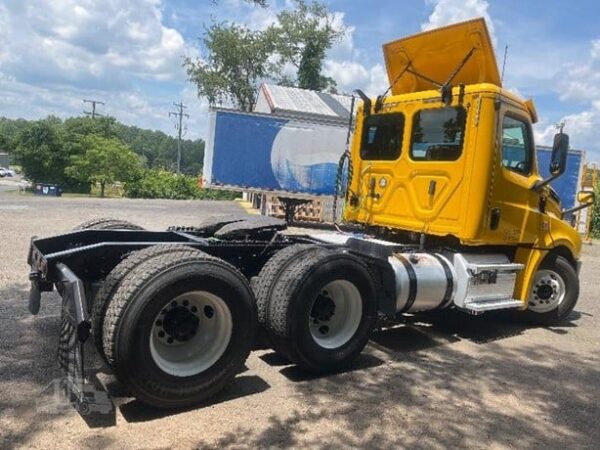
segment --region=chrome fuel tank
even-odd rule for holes
[[[424,311],[447,307],[452,304],[457,289],[456,272],[452,264],[444,255],[437,253],[394,253],[388,260],[395,274],[396,294],[396,309],[397,313]]]

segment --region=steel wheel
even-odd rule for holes
[[[536,313],[544,313],[555,310],[564,300],[566,293],[566,285],[564,279],[555,271],[548,269],[540,269],[535,275],[532,289],[528,303],[528,309]]]
[[[340,347],[347,343],[356,332],[360,324],[362,316],[362,301],[360,293],[354,284],[345,280],[336,280],[327,284],[321,291],[311,306],[309,321],[309,326],[311,334],[316,343],[325,348],[332,349]]]
[[[173,376],[184,377],[196,375],[210,368],[224,353],[231,339],[233,323],[231,313],[225,302],[220,297],[205,291],[195,291],[180,295],[168,302],[155,319],[150,336],[150,352],[153,360],[160,369]]]

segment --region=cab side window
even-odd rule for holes
[[[415,161],[455,161],[461,156],[464,138],[466,118],[466,110],[462,107],[446,107],[435,109],[428,109],[419,111],[413,116],[412,139],[410,153],[411,159]]]
[[[525,121],[509,115],[505,115],[502,124],[502,162],[503,166],[512,171],[527,175],[531,173],[532,165],[532,139],[529,124]]]
[[[404,115],[399,113],[395,114],[370,115],[364,120],[360,155],[363,160],[395,160],[400,156],[404,129]]]

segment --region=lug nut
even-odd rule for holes
[[[168,344],[172,344],[174,341],[175,340],[171,337],[170,336],[167,340]]]
[[[159,338],[164,338],[165,334],[165,332],[163,331],[159,331],[158,334]]]
[[[209,307],[208,305],[204,307],[204,313],[206,317],[210,319],[211,318],[214,316],[214,310],[210,305]]]
[[[319,332],[324,335],[328,333],[329,331],[329,327],[327,326],[323,326],[319,327]]]
[[[189,301],[187,300],[185,300],[182,302],[183,306],[187,307],[189,305]]]
[[[191,312],[194,313],[196,313],[198,310],[196,306],[192,306],[191,308]]]

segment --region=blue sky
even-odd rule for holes
[[[181,62],[183,56],[202,57],[199,41],[205,27],[213,21],[233,21],[255,28],[264,28],[275,20],[277,11],[290,7],[291,0],[271,0],[268,10],[253,6],[239,0],[151,0],[0,0],[0,115],[32,119],[54,114],[65,117],[82,113],[82,98],[96,98],[107,103],[100,111],[112,115],[126,123],[161,130],[171,134],[175,132],[168,115],[172,102],[182,100],[189,105],[188,138],[206,136],[206,103],[195,96],[195,87],[188,83]],[[342,91],[359,87],[375,94],[387,86],[380,44],[428,28],[480,16],[485,17],[491,27],[497,54],[501,56],[505,45],[510,46],[504,86],[536,101],[540,120],[535,129],[538,143],[550,144],[556,123],[565,119],[573,147],[587,150],[588,160],[600,161],[600,5],[590,0],[572,0],[568,2],[498,0],[325,0],[337,25],[347,29],[344,39],[331,49],[324,64],[325,72],[336,79]]]

